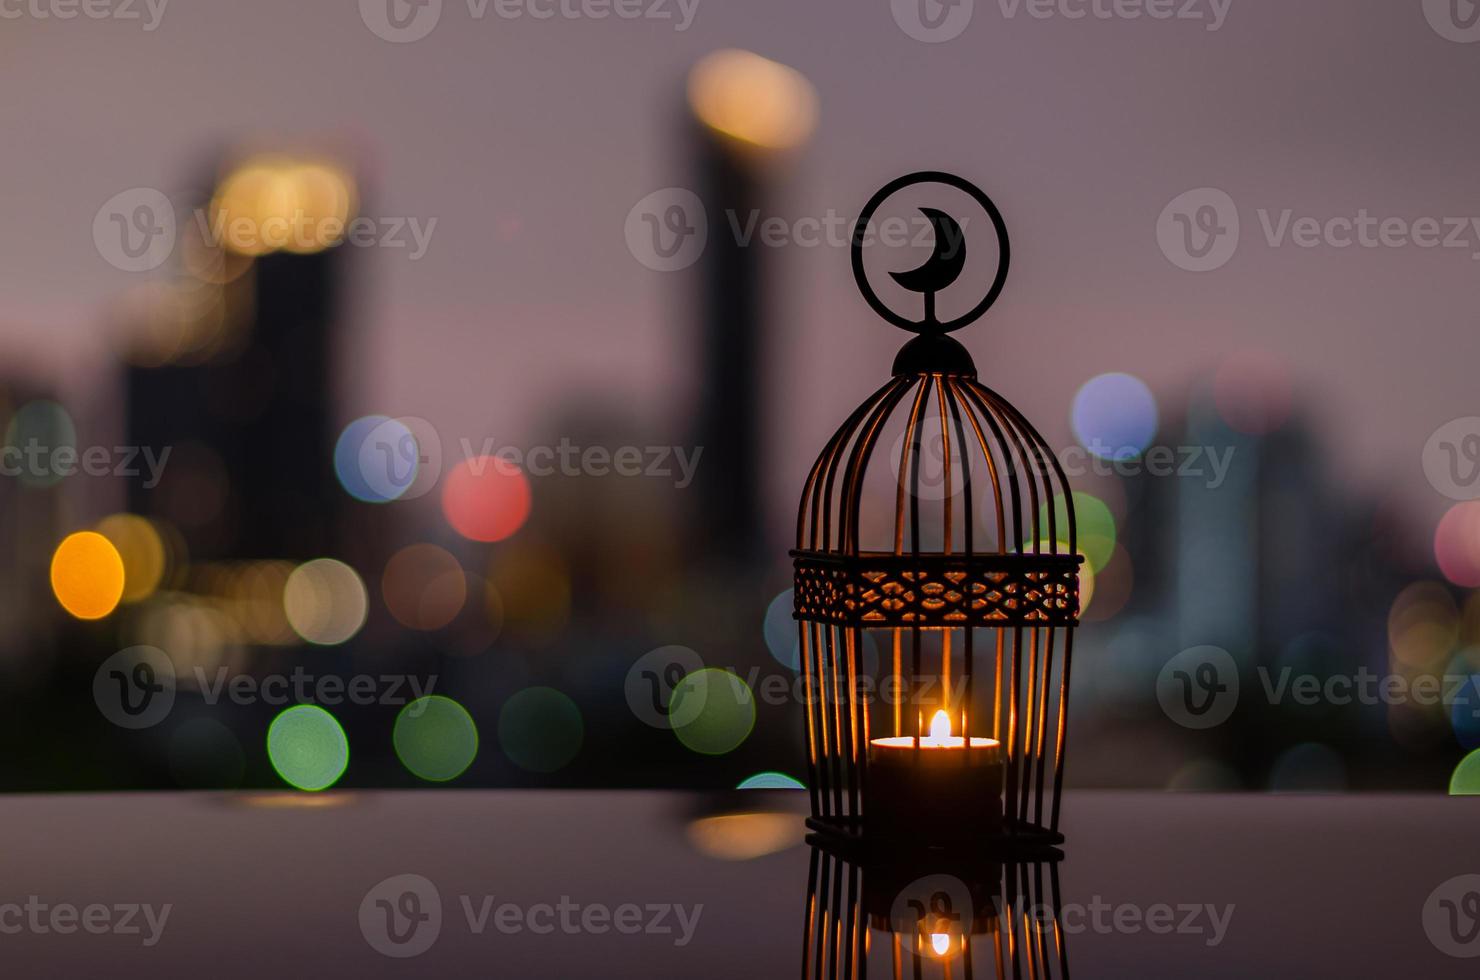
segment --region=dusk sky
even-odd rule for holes
[[[1004,210],[1015,244],[1013,274],[998,308],[963,335],[987,382],[1017,402],[1056,446],[1072,441],[1066,406],[1086,379],[1109,370],[1139,374],[1168,406],[1230,353],[1259,349],[1288,364],[1298,398],[1343,475],[1375,492],[1394,487],[1422,520],[1433,521],[1446,503],[1425,484],[1419,454],[1439,424],[1474,412],[1480,255],[1473,96],[1480,88],[1480,46],[1441,37],[1418,0],[1237,0],[1189,5],[1195,19],[1099,19],[1088,1],[1049,5],[979,0],[961,35],[939,44],[908,37],[883,0],[843,5],[765,0],[690,8],[659,6],[669,19],[476,18],[464,0],[447,0],[429,37],[399,45],[375,36],[352,3],[175,1],[150,32],[142,21],[0,20],[0,130],[5,133],[0,311],[7,371],[64,377],[66,393],[89,393],[110,378],[109,307],[149,275],[120,272],[101,259],[90,232],[94,214],[110,196],[134,186],[178,191],[221,149],[319,148],[359,167],[366,215],[436,221],[424,258],[371,247],[352,257],[356,281],[341,381],[343,420],[374,411],[427,417],[450,444],[462,437],[517,445],[540,434],[552,407],[585,395],[624,404],[651,430],[681,429],[694,379],[690,366],[695,271],[654,273],[628,255],[622,228],[631,207],[655,189],[693,184],[684,141],[684,76],[697,59],[720,47],[746,47],[800,70],[817,88],[821,115],[810,143],[775,168],[777,215],[854,215],[875,188],[900,173],[933,166],[957,170],[988,189]],[[875,320],[854,293],[845,248],[791,246],[767,255],[782,286],[773,305],[773,417],[775,434],[774,507],[788,508],[816,446],[886,371],[903,335]],[[1157,218],[1176,196],[1201,187],[1223,190],[1236,205],[1242,238],[1228,263],[1204,274],[1181,270],[1158,248]],[[1286,208],[1298,218],[1432,218],[1463,247],[1300,247],[1293,232],[1274,244]]]

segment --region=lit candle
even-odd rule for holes
[[[871,835],[914,838],[931,842],[960,839],[1001,829],[1003,772],[1001,745],[996,739],[952,734],[950,715],[939,709],[932,717],[928,735],[883,737],[870,740],[865,820]]]

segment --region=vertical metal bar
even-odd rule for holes
[[[845,762],[842,729],[842,709],[841,702],[843,695],[840,690],[836,642],[837,627],[833,626],[824,630],[832,693],[830,706],[833,731],[833,750],[831,757],[834,780],[833,791],[833,801],[835,814],[847,817],[843,804],[843,787]]]
[[[1045,773],[1047,766],[1046,743],[1048,724],[1049,694],[1051,683],[1057,630],[1049,626],[1046,631],[1042,663],[1042,676],[1040,680],[1040,704],[1038,712],[1039,723],[1035,753],[1037,761],[1036,783],[1034,791],[1034,823],[1044,827],[1044,804]]]
[[[1034,760],[1031,750],[1035,740],[1034,734],[1036,707],[1035,690],[1038,682],[1039,640],[1040,629],[1032,626],[1029,636],[1028,672],[1023,687],[1025,694],[1024,719],[1021,727],[1022,735],[1021,757],[1023,761],[1021,775],[1019,823],[1026,824],[1029,804],[1029,788],[1031,784]]]
[[[1068,706],[1070,687],[1070,672],[1072,657],[1073,629],[1065,630],[1063,661],[1056,741],[1055,775],[1053,785],[1050,831],[1058,833],[1061,796],[1063,786],[1065,753],[1067,734]]]
[[[816,724],[817,703],[814,694],[814,674],[816,670],[810,639],[811,631],[808,622],[798,621],[799,642],[801,649],[804,684],[804,709],[807,743],[808,784],[811,813],[815,818],[822,815],[819,805],[818,772],[818,734]]]
[[[809,967],[813,946],[813,931],[816,925],[817,905],[817,890],[819,867],[822,851],[814,846],[811,850],[804,924],[802,956],[802,977],[809,977]]]
[[[833,762],[833,753],[826,706],[829,698],[828,674],[822,642],[823,624],[815,622],[809,624],[817,672],[818,689],[817,708],[817,723],[820,734],[821,753],[818,761],[819,773],[819,794],[824,818],[830,819],[836,816],[832,803],[835,778]]]
[[[830,922],[831,916],[829,884],[830,880],[829,869],[838,860],[826,854],[820,870],[820,890],[818,932],[814,955],[816,967],[815,974],[820,979],[829,976],[825,969],[828,965],[827,952],[828,946],[827,937],[831,930]]]
[[[860,741],[860,727],[858,713],[866,707],[860,704],[860,691],[857,681],[857,629],[849,627],[842,629],[846,661],[848,686],[847,699],[849,719],[850,753],[849,775],[850,815],[855,818],[861,816],[860,799],[865,762]]]
[[[1066,944],[1062,932],[1059,876],[1057,862],[1049,864],[1051,892],[1051,904],[1054,923],[1055,946],[1057,950],[1062,980],[1069,980],[1070,975]]]

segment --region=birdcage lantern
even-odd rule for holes
[[[850,857],[813,845],[803,923],[803,980],[845,980],[873,975],[916,980],[985,977],[1001,980],[1036,980],[1069,976],[1066,932],[1063,922],[1058,864],[1053,859],[1012,861],[873,862]]]
[[[948,334],[983,315],[1005,285],[1011,248],[997,206],[976,186],[951,174],[925,172],[901,177],[878,191],[857,219],[852,244],[853,274],[867,302],[884,319],[916,334],[897,354],[890,380],[862,402],[829,440],[806,479],[799,509],[794,565],[794,608],[804,680],[811,826],[822,833],[856,841],[923,845],[1059,844],[1072,638],[1079,611],[1079,566],[1072,499],[1062,467],[1048,444],[1019,411],[980,381],[970,353]],[[914,321],[884,305],[870,284],[862,252],[879,205],[903,188],[927,183],[957,189],[980,205],[996,232],[996,273],[983,299],[965,314],[942,322],[936,302],[964,269],[967,241],[960,222],[938,208],[919,208],[934,228],[935,249],[920,268],[891,275],[903,290],[921,293],[924,317]]]

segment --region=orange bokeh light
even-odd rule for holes
[[[118,551],[106,537],[96,532],[84,531],[69,535],[57,546],[50,567],[50,581],[56,598],[66,611],[79,619],[88,620],[100,619],[110,614],[118,605],[122,597],[125,583],[124,563]]]

